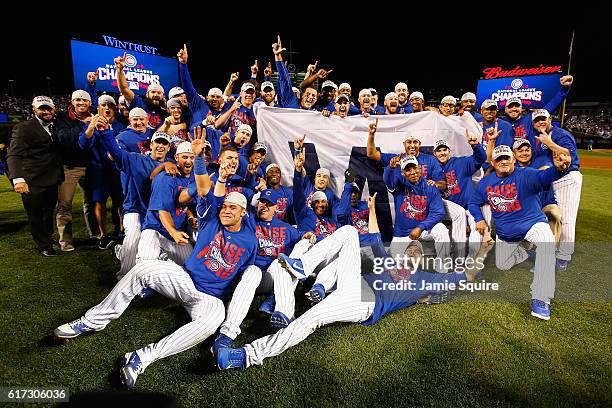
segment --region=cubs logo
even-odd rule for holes
[[[158,115],[149,113],[147,114],[148,118],[148,127],[154,129],[158,128],[161,124],[161,117]]]
[[[443,194],[444,198],[447,198],[453,195],[460,194],[461,190],[459,186],[456,174],[454,170],[445,173],[446,182],[447,186]]]
[[[427,200],[427,196],[421,196],[413,194],[405,196],[403,202],[400,207],[400,211],[405,214],[406,218],[423,221],[426,217]]]
[[[360,234],[366,234],[369,232],[369,228],[367,219],[369,216],[369,210],[365,210],[360,212],[355,211],[351,213],[352,223],[354,227],[358,230]]]
[[[226,279],[234,273],[237,265],[245,251],[245,249],[229,242],[225,243],[222,242],[222,233],[220,230],[207,246],[203,250],[198,253],[197,258],[200,259],[204,258],[204,265],[219,278]]]
[[[510,212],[516,210],[516,204],[518,204],[520,210],[520,204],[517,196],[511,197],[505,197],[499,194],[491,192],[488,195],[488,200],[490,205],[495,212]]]
[[[134,55],[130,54],[126,54],[125,62],[125,66],[126,66],[131,68],[136,66],[137,64],[137,60]]]
[[[256,237],[258,240],[258,255],[276,258],[279,254],[284,252],[286,234],[285,236],[284,228],[275,227],[271,228],[264,228],[258,225],[256,228]]]
[[[336,226],[335,225],[328,222],[324,222],[317,218],[317,221],[315,229],[315,235],[317,236],[321,236],[324,238],[330,235],[336,230]]]
[[[516,90],[521,88],[523,86],[523,82],[522,79],[518,78],[515,78],[511,83],[511,87]]]

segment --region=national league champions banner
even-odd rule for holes
[[[305,168],[309,176],[313,177],[318,167],[327,167],[331,173],[331,187],[339,198],[343,188],[345,170],[350,167],[358,174],[356,182],[362,191],[362,199],[377,192],[377,215],[382,235],[385,240],[390,240],[392,236],[393,214],[393,201],[383,181],[383,168],[376,162],[367,158],[366,151],[369,124],[378,119],[378,126],[375,138],[376,147],[383,153],[405,153],[402,140],[409,135],[416,135],[421,141],[421,152],[431,153],[436,140],[444,139],[449,143],[453,156],[466,156],[474,153],[467,141],[466,130],[482,139],[482,128],[468,112],[461,116],[446,117],[436,112],[428,111],[404,115],[356,116],[341,118],[336,116],[324,117],[320,112],[259,106],[256,111],[258,140],[266,144],[268,148],[267,162],[276,162],[281,168],[283,185],[291,186],[294,172],[293,157],[294,153],[293,140],[298,136],[306,134],[305,145],[306,157]]]
[[[96,89],[100,91],[113,92],[118,92],[116,70],[114,64],[114,58],[126,52],[126,62],[124,70],[129,87],[134,93],[144,95],[150,84],[161,84],[167,93],[170,88],[178,85],[178,68],[176,58],[170,58],[111,47],[73,40],[71,41],[74,83],[75,89],[86,89],[88,72],[98,71],[98,79],[96,83]]]
[[[478,108],[485,99],[492,99],[497,102],[500,109],[504,108],[508,99],[512,97],[519,97],[522,101],[523,108],[530,109],[539,108],[543,108],[547,103],[561,88],[560,81],[562,74],[553,74],[551,75],[543,75],[510,77],[498,79],[479,80],[477,87],[477,106]]]

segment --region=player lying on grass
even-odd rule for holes
[[[358,231],[353,226],[344,226],[328,237],[320,242],[298,259],[291,258],[281,255],[278,261],[292,274],[298,276],[309,275],[320,263],[333,257],[339,257],[335,269],[327,268],[327,272],[335,275],[337,289],[285,328],[272,335],[263,337],[241,348],[220,348],[216,357],[219,369],[242,368],[262,364],[265,358],[276,356],[304,340],[319,327],[336,322],[350,322],[372,325],[384,315],[416,304],[419,299],[440,291],[421,290],[422,284],[448,284],[474,280],[479,269],[474,268],[462,273],[434,274],[420,271],[413,267],[398,268],[392,267],[379,274],[372,273],[362,276]],[[379,239],[372,247],[376,256],[393,261],[386,253],[381,241],[376,217],[375,197],[367,197],[370,213],[369,223],[371,232],[378,235]],[[419,241],[412,241],[406,250],[406,254],[413,259],[422,258],[424,252]],[[477,256],[482,259],[493,246],[493,241],[489,238],[483,244]],[[405,289],[382,289],[391,285],[402,285]]]
[[[242,220],[246,214],[247,200],[242,194],[235,192],[225,195],[224,184],[228,174],[226,165],[219,167],[219,175],[213,191],[201,191],[198,195],[198,207],[202,208],[202,200],[207,200],[209,209],[202,212],[198,211],[199,223],[203,228],[199,233],[193,252],[182,267],[172,262],[157,260],[141,261],[123,277],[103,301],[86,312],[83,317],[55,328],[54,335],[60,339],[70,339],[85,333],[103,330],[110,323],[121,316],[135,296],[145,288],[150,288],[161,294],[182,304],[190,315],[191,321],[156,343],[152,343],[136,351],[127,353],[122,362],[120,372],[121,380],[129,390],[133,388],[138,377],[152,363],[158,360],[186,350],[200,343],[213,334],[223,322],[225,314],[224,300],[230,295],[238,277],[253,267],[258,243],[253,239],[255,232]],[[195,139],[192,143],[193,151],[196,156],[194,170],[197,178],[207,178],[203,139]]]

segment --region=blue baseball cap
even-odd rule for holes
[[[268,201],[276,205],[280,196],[278,190],[272,189],[266,189],[261,192],[259,199],[260,201],[263,200]]]

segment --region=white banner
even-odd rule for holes
[[[368,162],[365,158],[365,149],[367,145],[368,125],[378,119],[378,125],[375,141],[376,147],[385,153],[401,153],[405,151],[402,142],[407,135],[417,135],[421,141],[421,148],[432,148],[436,140],[445,139],[449,144],[454,156],[472,155],[473,151],[466,138],[466,129],[482,139],[482,128],[468,112],[461,116],[446,117],[436,112],[428,111],[409,114],[372,116],[368,117],[356,116],[341,118],[336,116],[324,117],[320,112],[259,106],[256,111],[258,140],[268,146],[267,162],[275,162],[281,167],[283,185],[291,186],[294,170],[291,145],[296,136],[307,135],[304,143],[315,145],[307,148],[306,167],[309,174],[315,173],[316,168],[308,168],[318,161],[319,166],[328,168],[331,172],[332,178],[331,186],[338,196],[344,183],[344,172],[350,165],[362,177],[367,178],[362,169]],[[316,157],[311,157],[314,151]],[[366,186],[364,197],[367,192]]]

